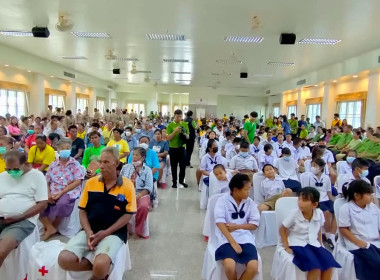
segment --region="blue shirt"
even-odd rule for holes
[[[306,121],[299,120],[298,122],[298,126],[301,127],[303,125],[304,125],[306,129],[307,125]]]
[[[156,140],[152,140],[150,143],[149,148],[150,149],[154,150],[157,154],[163,153],[165,151],[169,151],[169,146],[168,141],[163,141],[157,142]]]
[[[138,142],[133,136],[129,138],[129,141],[127,137],[121,137],[126,141],[127,141],[129,148],[130,152],[132,152],[132,150],[136,147],[138,147]]]
[[[148,167],[152,169],[155,168],[160,168],[160,164],[159,159],[156,153],[156,152],[151,149],[148,149],[145,161],[145,163]],[[128,163],[132,163],[133,151],[131,151],[131,152],[128,159]],[[154,179],[158,180],[158,178],[159,174],[157,170],[153,176]]]
[[[283,122],[282,125],[283,131],[284,129],[284,135],[290,134],[290,126],[288,122]]]

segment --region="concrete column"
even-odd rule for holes
[[[168,110],[170,114],[170,116],[174,116],[173,107],[173,93],[170,93],[169,104],[169,108]]]
[[[66,106],[66,110],[71,110],[73,113],[74,115],[77,111],[76,104],[76,85],[73,83],[71,83],[67,85],[67,89]]]
[[[280,104],[280,115],[284,115],[284,114],[286,115],[287,114],[287,110],[286,106],[285,97],[284,93],[282,93]]]
[[[300,119],[301,115],[306,115],[306,109],[305,98],[303,97],[302,90],[300,87],[297,91],[297,114],[296,114]]]
[[[39,74],[35,74],[34,73],[32,82],[31,87],[29,102],[29,115],[33,114],[36,116],[43,116],[45,113],[47,109],[47,105],[45,100],[45,96],[44,77]]]
[[[89,92],[90,94],[89,98],[88,111],[90,116],[94,115],[93,114],[94,108],[96,108],[96,91],[98,91],[94,88]]]
[[[326,128],[330,128],[333,118],[334,113],[336,113],[337,107],[335,98],[336,98],[335,90],[335,86],[329,83],[324,84],[323,94],[323,98],[322,107],[321,112],[322,110],[321,118],[326,124]]]
[[[365,113],[364,120],[362,120],[362,125],[365,125],[365,127],[371,126],[372,127],[376,127],[380,122],[380,115],[377,111],[380,105],[379,86],[379,75],[378,73],[374,73],[369,75],[368,86],[368,90],[366,104],[366,109]]]

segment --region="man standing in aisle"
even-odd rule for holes
[[[244,131],[246,131],[246,132],[244,136],[245,140],[251,144],[253,144],[253,141],[255,136],[255,132],[257,127],[256,120],[258,116],[258,113],[254,111],[250,113],[249,121],[248,119],[244,124]]]
[[[340,120],[340,117],[338,113],[335,113],[334,116],[334,120],[332,122],[331,127],[339,126],[340,128],[342,125],[342,120]]]
[[[177,166],[179,165],[180,169],[179,176],[179,183],[183,185],[186,189],[189,186],[184,182],[186,169],[186,158],[185,145],[189,138],[189,131],[188,124],[182,120],[182,111],[178,109],[174,113],[174,121],[169,124],[167,128],[167,138],[169,142],[169,152],[171,164],[172,176],[173,184],[172,188],[177,188]]]
[[[187,118],[186,116],[185,123],[186,121],[189,129],[189,138],[186,144],[186,163],[187,167],[192,168],[193,168],[191,165],[191,156],[193,152],[195,140],[196,138],[196,134],[195,130],[197,129],[197,126],[195,122],[192,117],[193,115],[193,113],[190,109],[186,114]]]

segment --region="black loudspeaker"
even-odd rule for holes
[[[296,34],[292,33],[282,33],[280,36],[280,40],[279,38],[280,44],[289,45],[295,44],[296,40]]]
[[[113,74],[120,74],[120,69],[113,69]]]
[[[32,30],[33,37],[42,38],[48,38],[50,34],[50,33],[47,27],[33,27]]]
[[[244,79],[248,78],[248,73],[246,72],[241,72],[240,74],[240,78]]]

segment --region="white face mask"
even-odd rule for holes
[[[131,136],[131,132],[130,131],[126,131],[125,133],[127,137]]]
[[[140,143],[139,146],[140,147],[144,149],[148,149],[149,145],[145,143]]]
[[[311,172],[315,175],[316,175],[320,172],[320,168],[315,167],[311,167]]]

